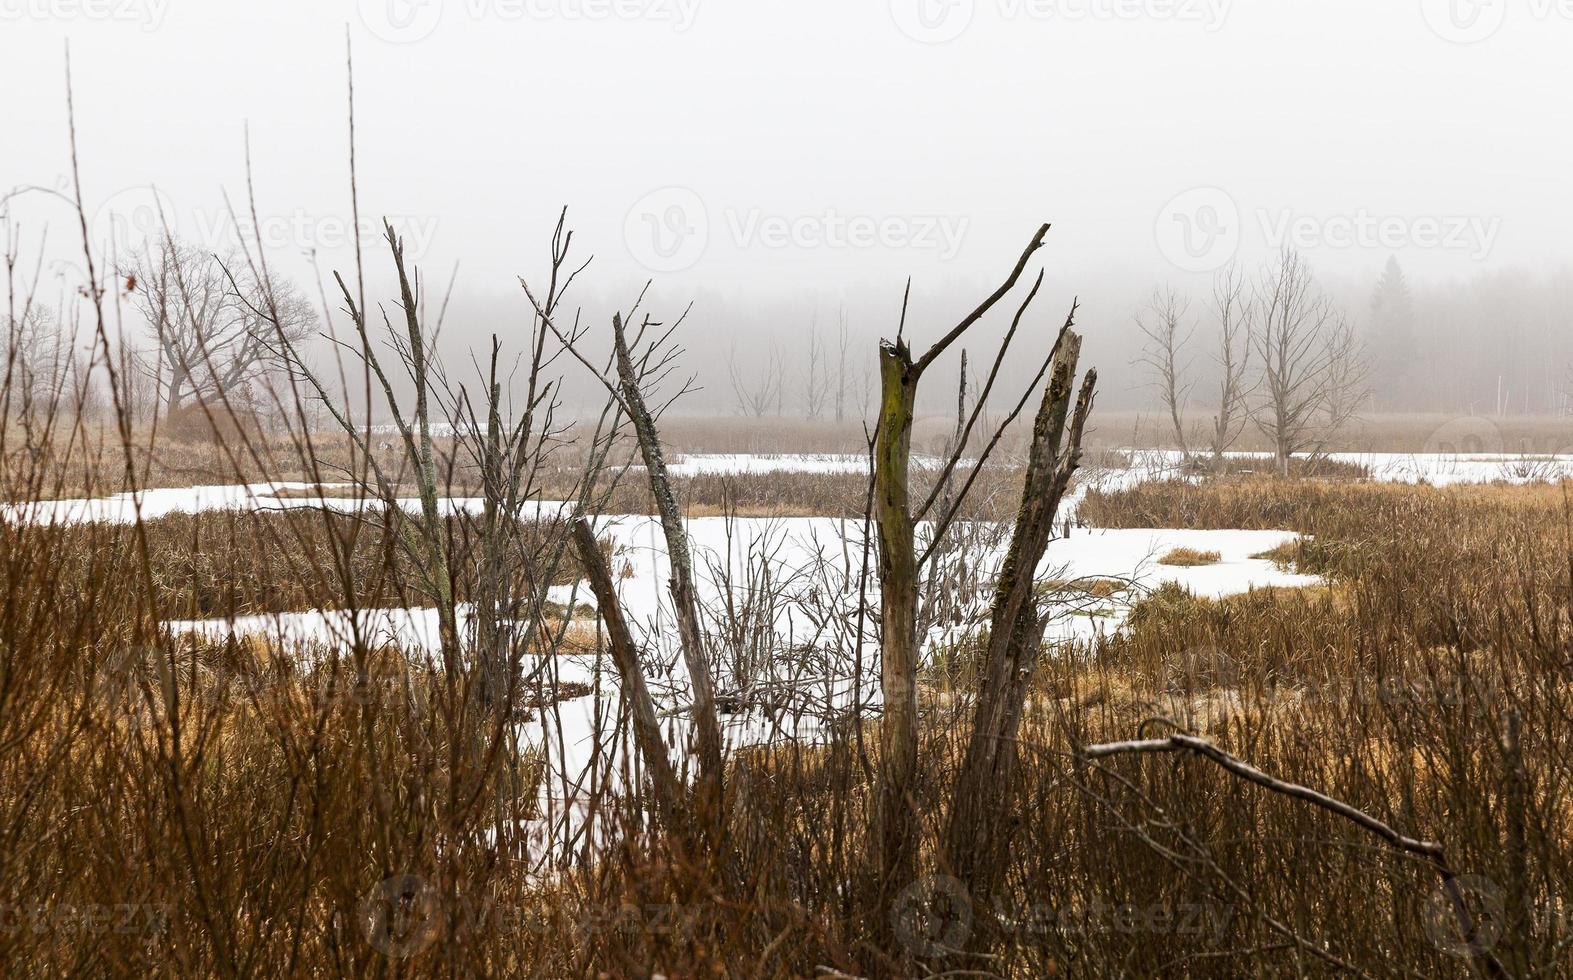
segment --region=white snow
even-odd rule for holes
[[[353,489],[352,484],[334,483],[278,482],[236,485],[212,485],[183,488],[150,489],[98,498],[64,499],[0,505],[0,519],[45,525],[95,522],[129,524],[139,519],[153,520],[173,514],[189,514],[214,511],[259,512],[312,509],[351,513],[365,507],[382,507],[382,499],[340,495],[335,492]],[[479,513],[484,507],[484,499],[476,497],[448,497],[438,499],[439,511],[446,516],[462,512]],[[559,501],[532,501],[523,509],[530,515],[554,513],[566,505]],[[422,504],[418,497],[400,497],[394,502],[407,511],[418,512]]]
[[[146,521],[170,514],[216,510],[257,511],[314,508],[351,512],[363,505],[355,497],[334,494],[351,486],[335,483],[270,482],[245,485],[219,485],[147,490],[101,498],[59,500],[0,505],[0,519],[46,524],[92,522],[131,523],[139,516]],[[1373,481],[1442,484],[1500,482],[1512,483],[1551,482],[1573,478],[1573,454],[1544,455],[1425,453],[1331,453],[1329,459],[1366,466]],[[692,454],[677,456],[667,469],[674,476],[787,472],[816,473],[867,473],[867,456],[843,454]],[[1089,487],[1116,490],[1151,479],[1183,477],[1183,455],[1177,451],[1125,449],[1129,467],[1083,469],[1063,506],[1070,515]],[[478,497],[449,497],[439,501],[444,513],[479,512],[484,502]],[[530,505],[531,512],[549,514],[568,506],[560,501],[543,501]],[[1260,460],[1264,469],[1270,468],[1271,459],[1263,454],[1230,453],[1231,458]],[[943,462],[936,457],[914,456],[915,466],[937,467]],[[398,498],[398,505],[413,512],[420,507],[418,498]],[[375,497],[366,503],[381,506]]]
[[[176,513],[193,513],[216,510],[251,510],[280,505],[281,499],[275,495],[288,491],[303,491],[317,489],[315,484],[281,482],[244,485],[221,485],[166,489],[151,489],[99,498],[68,499],[4,505],[0,512],[7,520],[49,524],[64,524],[90,522],[131,523],[138,518],[150,520]],[[324,491],[343,488],[348,485],[330,484],[323,486]]]
[[[837,717],[879,710],[876,664],[877,562],[869,549],[867,583],[870,617],[863,621],[861,647],[855,634],[857,591],[865,560],[863,523],[826,517],[760,519],[701,518],[688,521],[700,604],[710,622],[739,610],[754,629],[778,639],[752,646],[778,651],[768,663],[748,662],[746,652],[716,642],[717,690],[741,705],[723,714],[724,737],[731,748],[785,739],[810,743]],[[1114,597],[1068,601],[1046,625],[1049,640],[1085,639],[1120,628],[1134,600],[1162,583],[1174,582],[1201,596],[1220,597],[1262,587],[1314,585],[1320,578],[1281,571],[1269,560],[1251,558],[1297,537],[1290,531],[1071,528],[1070,536],[1052,541],[1037,572],[1040,580],[1118,579],[1129,586]],[[522,666],[528,683],[553,692],[566,683],[585,684],[593,693],[539,709],[518,735],[542,747],[549,765],[539,801],[545,816],[527,827],[535,854],[559,849],[583,828],[592,773],[599,773],[617,791],[630,765],[624,740],[608,737],[617,724],[618,677],[602,654],[565,654],[549,658],[527,656]],[[644,516],[601,516],[595,524],[614,544],[613,564],[625,613],[645,643],[647,680],[660,706],[670,745],[687,745],[688,682],[676,648],[665,541],[657,519]],[[261,512],[317,508],[348,512],[382,503],[339,494],[348,484],[268,483],[152,490],[103,498],[0,505],[0,519],[38,523],[119,522],[206,511]],[[279,656],[298,660],[354,646],[397,644],[415,661],[433,665],[441,654],[434,608],[290,612],[230,620],[169,621],[169,630],[220,640],[231,634],[265,637]],[[1430,483],[1531,482],[1573,478],[1573,455],[1336,453],[1331,458],[1366,466],[1374,480]],[[866,474],[867,456],[848,454],[687,454],[672,459],[671,475],[774,473]],[[1179,452],[1127,449],[1128,467],[1083,469],[1061,508],[1069,516],[1090,487],[1113,491],[1155,478],[1184,477]],[[1006,536],[1000,527],[957,524],[954,534],[972,534],[979,566],[967,570],[976,593],[959,620],[929,627],[931,643],[979,626]],[[1188,567],[1162,565],[1157,559],[1180,547],[1220,553],[1216,564]],[[586,587],[554,587],[548,596],[559,603],[595,604]],[[479,512],[480,498],[444,498],[443,513]],[[543,500],[527,508],[535,517],[551,516],[571,505]],[[420,500],[401,497],[396,505],[417,512]],[[914,464],[934,468],[941,460],[922,456]]]
[[[820,645],[850,651],[851,633],[826,633],[825,611],[850,609],[862,562],[862,523],[828,518],[746,519],[703,518],[688,522],[701,606],[714,609],[727,597],[738,603],[758,594],[764,572],[784,599],[762,616],[792,654],[751,677],[739,676],[724,650],[716,659],[719,692],[787,691],[778,709],[732,711],[723,716],[726,743],[732,748],[782,739],[811,743],[829,718],[855,710],[851,658],[830,655],[818,667],[807,653]],[[1131,598],[1164,582],[1177,582],[1202,595],[1221,596],[1255,587],[1313,585],[1318,578],[1281,572],[1268,561],[1249,557],[1296,537],[1291,531],[1080,530],[1051,544],[1039,572],[1043,578],[1116,577],[1132,582]],[[569,700],[540,711],[520,737],[547,747],[549,773],[539,802],[558,816],[533,829],[543,847],[566,838],[583,818],[581,790],[593,766],[617,773],[624,760],[607,752],[619,678],[600,654],[566,654],[553,658],[525,657],[524,673],[550,689],[572,680],[603,693]],[[669,744],[686,745],[687,725],[680,707],[688,701],[688,684],[675,647],[664,535],[654,517],[602,517],[596,530],[612,539],[623,607],[648,649],[647,674],[669,728]],[[166,624],[172,630],[221,639],[232,633],[266,636],[282,657],[328,646],[347,649],[357,634],[368,644],[398,643],[420,662],[433,663],[440,651],[435,609],[379,609],[360,612],[314,611]],[[1128,601],[1110,600],[1051,621],[1050,638],[1085,637],[1117,627],[1130,607]],[[1156,560],[1176,546],[1219,552],[1221,561],[1208,567],[1170,567]],[[863,710],[878,710],[872,623],[864,637]],[[549,596],[557,602],[593,603],[586,590],[560,585]],[[934,627],[930,636],[940,637],[950,628]],[[460,606],[461,622],[468,622],[469,610]]]
[[[1423,483],[1439,486],[1456,484],[1502,482],[1519,484],[1573,479],[1573,454],[1449,453],[1333,452],[1325,455],[1329,460],[1362,466],[1369,472],[1369,479],[1379,482]],[[1125,449],[1131,460],[1130,474],[1134,481],[1165,476],[1176,477],[1182,474],[1184,455],[1177,450],[1153,450]],[[1228,452],[1230,459],[1259,461],[1263,472],[1272,471],[1272,456],[1247,452]]]
[[[866,474],[870,471],[868,454],[766,454],[736,453],[732,454],[680,454],[668,461],[667,470],[671,476],[735,475],[784,472],[834,474]],[[936,469],[946,461],[938,457],[915,453],[911,457],[912,467]],[[962,470],[976,463],[974,459],[967,458],[960,461],[959,466]]]
[[[868,473],[868,459],[866,455],[842,454],[682,454],[667,463],[668,475],[679,476],[788,472],[840,474],[841,473]]]

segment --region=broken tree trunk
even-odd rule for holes
[[[993,884],[990,875],[1005,847],[1004,818],[1010,799],[1019,724],[1042,644],[1042,625],[1034,591],[1035,573],[1051,537],[1059,503],[1080,460],[1082,433],[1092,402],[1097,373],[1089,371],[1071,408],[1081,338],[1068,329],[1061,332],[1054,353],[1050,377],[1036,416],[1017,519],[996,587],[988,640],[969,744],[955,789],[944,846],[947,869],[980,897],[987,895]]]
[[[681,810],[682,788],[668,756],[653,701],[646,684],[636,645],[622,612],[614,583],[588,521],[580,516],[573,523],[574,544],[596,600],[601,618],[606,627],[611,656],[630,707],[635,742],[649,776],[657,812],[669,826],[677,826],[676,819]]]
[[[629,350],[621,317],[615,314],[613,318],[616,364],[623,402],[633,424],[666,542],[671,577],[669,583],[677,623],[682,656],[690,679],[693,719],[699,759],[698,787],[701,799],[718,814],[723,767],[721,736],[708,658],[701,629],[693,580],[692,558],[686,531],[668,476],[658,433],[639,386],[639,375]]]
[[[881,405],[876,437],[874,506],[878,530],[882,636],[881,683],[884,704],[880,733],[881,749],[877,805],[877,828],[880,908],[886,908],[914,877],[918,822],[911,790],[917,755],[917,706],[916,702],[918,565],[910,510],[908,476],[913,415],[919,373],[911,360],[909,348],[899,340],[880,347]]]
[[[877,526],[881,614],[881,684],[883,715],[880,727],[881,752],[876,780],[873,835],[879,940],[886,952],[902,958],[887,918],[899,893],[914,882],[919,834],[915,779],[917,763],[917,671],[920,647],[917,632],[921,561],[914,536],[915,517],[910,504],[909,471],[912,429],[918,385],[924,371],[1015,287],[1033,254],[1041,247],[1049,226],[1041,224],[1003,283],[916,360],[902,337],[907,306],[903,299],[901,327],[894,342],[881,342],[879,356],[881,394],[873,456],[872,516]],[[1018,311],[1011,333],[1037,292],[1036,284]],[[936,523],[935,542],[941,538],[953,510]],[[954,454],[937,479],[947,480],[957,460]],[[1003,359],[1010,333],[996,358]],[[931,496],[920,509],[921,514],[934,502]],[[961,426],[963,440],[970,425]]]

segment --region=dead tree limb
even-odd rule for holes
[[[1249,399],[1253,392],[1253,386],[1248,379],[1252,349],[1253,311],[1249,298],[1244,295],[1244,282],[1237,266],[1231,265],[1219,273],[1214,280],[1212,309],[1220,324],[1215,357],[1219,371],[1218,410],[1214,417],[1210,443],[1213,469],[1220,474],[1225,471],[1225,454],[1243,431],[1249,416]]]
[[[1300,784],[1277,779],[1200,737],[1177,732],[1165,738],[1133,740],[1080,746],[1075,749],[1077,758],[1089,762],[1125,754],[1190,753],[1209,760],[1233,775],[1273,792],[1304,801],[1353,823],[1398,850],[1424,859],[1435,869],[1448,892],[1461,934],[1489,977],[1506,979],[1510,974],[1490,949],[1476,941],[1477,929],[1455,875],[1446,859],[1444,846],[1440,843],[1406,836],[1381,820],[1342,801]]]
[[[1092,405],[1097,373],[1088,372],[1072,405],[1081,340],[1068,322],[1055,346],[1050,378],[1036,416],[1016,522],[996,587],[989,636],[970,739],[950,809],[945,856],[950,872],[969,884],[974,893],[986,894],[992,886],[988,853],[1003,850],[1002,815],[1008,804],[1014,769],[1016,734],[1042,643],[1043,625],[1034,592],[1035,574],[1052,534],[1059,503],[1080,461],[1082,433]]]
[[[667,753],[653,700],[646,684],[636,645],[621,608],[613,580],[588,521],[580,515],[573,523],[574,544],[596,599],[600,616],[606,627],[611,656],[630,706],[635,741],[650,777],[657,810],[669,826],[677,826],[675,819],[681,808],[682,789]]]
[[[692,557],[687,533],[668,476],[655,422],[646,405],[620,314],[613,315],[616,366],[625,408],[633,424],[666,542],[671,576],[669,586],[677,622],[682,654],[691,684],[693,722],[699,756],[699,780],[702,797],[719,802],[723,765],[721,738],[708,657],[701,628],[693,579]]]
[[[909,483],[912,426],[919,382],[925,370],[1015,287],[1032,256],[1041,247],[1049,225],[1041,225],[1002,284],[916,361],[904,338],[906,304],[896,340],[881,342],[878,360],[881,384],[881,396],[874,451],[874,513],[878,529],[882,628],[881,679],[884,713],[880,730],[881,758],[875,814],[879,908],[888,909],[899,891],[913,879],[917,856],[918,816],[913,790],[917,761],[917,722],[916,679],[920,647],[916,631],[920,577]]]
[[[1154,290],[1145,309],[1136,315],[1135,322],[1146,339],[1137,363],[1148,369],[1169,419],[1172,433],[1178,448],[1187,461],[1191,458],[1183,415],[1186,401],[1192,386],[1187,377],[1189,364],[1183,362],[1183,353],[1195,331],[1183,328],[1183,321],[1189,309],[1189,300],[1177,294],[1172,287],[1161,287]]]

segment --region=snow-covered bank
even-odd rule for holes
[[[99,498],[75,498],[0,505],[0,519],[43,525],[93,523],[130,524],[139,519],[147,521],[172,515],[222,511],[245,512],[275,512],[310,509],[352,513],[367,507],[380,508],[383,502],[375,496],[363,499],[345,492],[354,490],[351,484],[330,483],[271,482],[254,484],[197,486],[184,488],[149,489]],[[438,500],[439,511],[446,515],[482,512],[485,500],[478,497],[445,497]],[[559,501],[540,501],[527,504],[526,512],[534,514],[553,514],[566,505]],[[417,512],[422,505],[418,497],[400,497],[395,502],[406,511]]]
[[[700,603],[711,615],[744,607],[757,628],[776,633],[769,662],[752,661],[719,635],[712,652],[723,705],[724,738],[730,749],[784,740],[810,744],[823,736],[825,726],[856,711],[878,712],[878,683],[872,622],[863,636],[861,683],[855,683],[856,642],[851,624],[863,554],[862,522],[820,518],[746,519],[705,518],[689,522]],[[1066,603],[1048,626],[1051,639],[1087,637],[1119,627],[1134,597],[1165,582],[1176,582],[1202,595],[1223,596],[1256,587],[1314,585],[1319,579],[1280,571],[1270,561],[1251,557],[1295,538],[1293,532],[1145,529],[1074,529],[1070,537],[1052,541],[1039,572],[1044,579],[1117,578],[1132,585],[1125,598]],[[526,656],[521,668],[528,684],[559,692],[571,683],[596,693],[567,698],[541,711],[518,732],[522,740],[547,746],[548,774],[539,804],[559,816],[535,829],[542,847],[568,838],[581,818],[579,789],[593,772],[618,773],[623,762],[613,737],[619,678],[603,654],[567,654],[549,658]],[[624,612],[642,635],[649,679],[674,745],[688,744],[682,706],[688,699],[686,674],[679,663],[667,586],[669,569],[664,536],[653,517],[623,516],[599,519],[597,532],[612,539]],[[220,640],[232,634],[264,637],[280,657],[365,644],[398,644],[418,663],[433,667],[440,648],[434,609],[378,609],[359,612],[314,611],[165,624],[172,630]],[[1191,567],[1164,566],[1156,559],[1179,547],[1219,552],[1217,564]],[[548,596],[558,603],[594,603],[586,589],[559,585]],[[986,587],[977,591],[971,614],[976,623],[989,596]],[[949,624],[930,629],[931,640],[964,628]],[[985,587],[993,567],[983,560],[976,575]]]
[[[668,473],[673,476],[718,475],[735,475],[769,473],[811,473],[834,474],[869,473],[869,458],[867,454],[735,454],[680,454],[668,463]],[[914,453],[911,461],[914,468],[938,469],[946,461],[937,457]],[[962,460],[963,467],[976,461]]]
[[[1552,483],[1573,478],[1573,454],[1447,453],[1333,452],[1324,457],[1330,461],[1363,467],[1372,482],[1425,483],[1438,486],[1500,482],[1519,484],[1541,482]],[[1135,481],[1183,474],[1185,457],[1177,450],[1123,449],[1131,463],[1130,472]],[[1272,472],[1273,460],[1269,454],[1246,452],[1230,452],[1225,454],[1229,459],[1258,462],[1263,473]]]
[[[120,523],[154,519],[171,514],[221,510],[266,511],[312,508],[351,512],[363,506],[381,506],[375,497],[365,504],[349,493],[349,484],[267,483],[145,490],[106,497],[0,504],[0,519],[46,524],[95,522]],[[1573,454],[1549,455],[1418,453],[1329,453],[1328,459],[1364,467],[1373,481],[1442,484],[1491,482],[1528,483],[1573,479]],[[674,476],[779,473],[866,474],[867,456],[846,454],[689,454],[676,456],[667,469]],[[1185,476],[1184,457],[1178,451],[1125,449],[1126,467],[1084,467],[1065,502],[1068,515],[1088,489],[1117,490],[1149,480]],[[476,497],[448,497],[439,501],[444,513],[479,512],[484,502]],[[540,501],[529,508],[537,514],[554,514],[567,505],[557,501]],[[1271,458],[1259,453],[1229,453],[1230,458],[1260,461],[1264,472],[1271,469]],[[935,457],[914,456],[914,466],[934,468],[943,462]],[[419,508],[418,497],[399,498],[400,507],[413,511]]]

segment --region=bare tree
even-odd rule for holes
[[[7,316],[1,377],[4,382],[5,414],[25,414],[56,403],[75,367],[69,338],[51,313],[41,306],[29,305],[22,314]]]
[[[843,421],[847,388],[847,355],[849,343],[848,325],[844,307],[838,309],[838,352],[837,379],[835,403],[835,420],[838,424]]]
[[[780,376],[784,373],[784,358],[779,350],[778,344],[772,339],[769,356],[771,364],[770,369],[777,375],[774,390],[776,403],[775,412],[776,417],[785,417],[785,409],[786,387]]]
[[[39,411],[50,411],[61,403],[60,395],[66,390],[68,378],[81,371],[73,356],[71,331],[49,310],[39,304],[23,270],[18,270],[20,237],[8,213],[0,208],[0,221],[5,231],[3,258],[6,282],[6,307],[0,322],[5,334],[0,340],[0,418],[31,415]],[[36,286],[36,269],[31,281]]]
[[[1358,415],[1360,406],[1366,399],[1369,392],[1365,351],[1350,319],[1340,312],[1335,318],[1324,340],[1324,356],[1327,363],[1326,391],[1317,420],[1318,440],[1313,448],[1319,454],[1325,450],[1326,439],[1340,430]]]
[[[1241,434],[1249,418],[1249,398],[1252,387],[1248,379],[1251,351],[1251,305],[1245,294],[1245,281],[1237,266],[1232,264],[1216,275],[1213,286],[1212,307],[1219,329],[1215,357],[1219,373],[1218,410],[1214,417],[1210,448],[1214,470],[1222,473],[1225,454]]]
[[[768,351],[766,365],[755,380],[745,379],[737,364],[735,340],[728,352],[727,364],[729,378],[739,410],[742,414],[756,418],[764,417],[774,406],[778,406],[782,383],[779,359],[773,344]]]
[[[141,368],[158,379],[164,416],[172,417],[185,405],[219,398],[252,400],[251,385],[279,364],[277,335],[280,330],[291,343],[301,341],[311,332],[317,319],[309,303],[287,281],[266,281],[256,267],[213,254],[166,235],[137,255],[123,271],[133,305],[147,322],[155,343],[151,357],[145,358]],[[279,322],[271,323],[263,310],[273,310]]]
[[[859,394],[860,412],[866,419],[869,414],[876,387],[873,360],[864,358],[859,375]]]
[[[1189,310],[1189,300],[1177,294],[1170,285],[1154,289],[1145,309],[1136,315],[1136,323],[1146,339],[1137,362],[1149,370],[1163,406],[1169,416],[1172,433],[1181,452],[1188,460],[1190,456],[1183,420],[1184,406],[1192,385],[1186,378],[1188,364],[1183,363],[1183,350],[1188,344],[1195,330],[1185,328],[1183,322]]]
[[[130,418],[146,422],[159,412],[161,394],[159,382],[156,374],[143,370],[142,366],[156,361],[156,355],[152,355],[133,338],[127,338],[116,352],[118,378],[123,410]]]
[[[1041,639],[1031,585],[1061,493],[1077,463],[1082,428],[1090,407],[1095,376],[1089,373],[1076,400],[1074,416],[1066,423],[1079,340],[1070,330],[1075,307],[1025,394],[989,439],[949,507],[929,518],[958,463],[1021,321],[1042,285],[1042,270],[1020,304],[979,394],[931,491],[916,509],[911,505],[909,474],[914,407],[922,375],[942,354],[1014,289],[1049,228],[1042,224],[1003,283],[917,359],[904,339],[906,300],[895,340],[880,343],[881,399],[873,446],[872,516],[877,527],[881,633],[880,681],[883,704],[875,809],[875,842],[879,897],[883,909],[913,877],[917,855],[918,808],[913,792],[917,761],[917,623],[923,564],[932,558],[992,450],[1052,364],[1055,368],[1037,417],[1015,535],[996,590],[991,642],[972,743],[984,747],[969,755],[960,785],[968,787],[985,784],[993,791],[1008,783],[1010,771],[1000,747],[1014,741],[1019,708]],[[959,804],[947,857],[968,861],[976,851],[969,804]],[[926,549],[918,552],[915,524],[927,518],[935,524]],[[1061,454],[1061,439],[1069,433],[1070,449]]]
[[[829,374],[826,352],[818,330],[817,316],[808,333],[806,355],[807,365],[804,373],[803,408],[805,417],[812,420],[822,418],[829,395],[831,381]]]
[[[1287,249],[1263,272],[1255,300],[1256,326],[1251,343],[1261,363],[1260,397],[1251,417],[1274,447],[1276,470],[1280,476],[1289,476],[1290,460],[1295,453],[1324,449],[1327,439],[1352,416],[1364,393],[1364,374],[1358,345],[1348,322],[1316,285],[1309,268],[1297,252]]]

